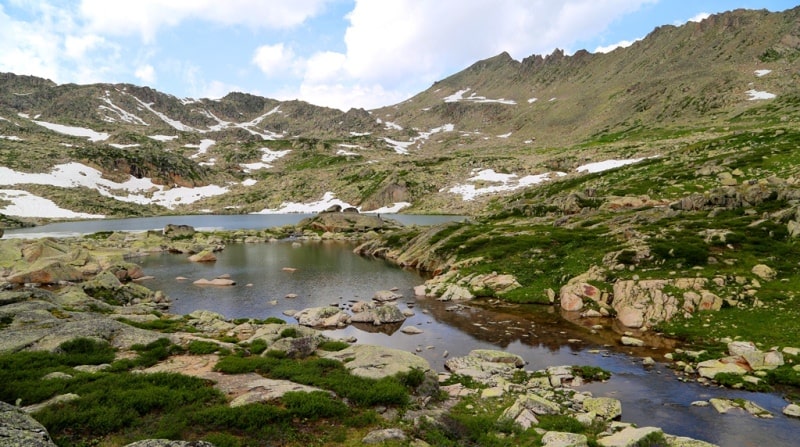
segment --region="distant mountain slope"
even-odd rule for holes
[[[481,213],[490,201],[514,191],[576,175],[581,165],[608,160],[637,160],[656,155],[664,157],[687,145],[728,134],[770,127],[796,127],[798,123],[800,51],[800,7],[783,12],[740,10],[714,15],[699,23],[659,27],[641,41],[605,54],[555,52],[515,61],[506,52],[479,62],[399,104],[370,111],[355,109],[345,112],[297,101],[280,101],[236,92],[219,99],[181,99],[149,88],[125,84],[60,85],[35,77],[0,73],[0,213],[45,217],[48,213],[31,214],[11,206],[31,195],[51,202],[54,210],[105,216],[145,215],[172,212],[250,213],[298,209],[293,203],[317,203],[321,209],[336,200],[367,210],[407,209],[418,212]]]

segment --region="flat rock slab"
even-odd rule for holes
[[[322,354],[323,357],[342,361],[347,369],[356,376],[377,379],[394,375],[398,373],[406,373],[416,368],[427,372],[431,369],[429,363],[423,358],[406,351],[379,346],[369,345],[353,345],[343,350]]]

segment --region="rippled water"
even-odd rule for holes
[[[217,262],[208,264],[191,263],[183,255],[165,254],[149,256],[138,261],[146,273],[156,277],[143,283],[153,289],[162,290],[173,299],[172,312],[182,314],[199,309],[213,310],[231,318],[242,317],[263,318],[274,316],[295,322],[281,313],[285,310],[335,304],[346,308],[354,300],[369,300],[376,290],[395,288],[404,295],[400,307],[412,307],[416,314],[403,325],[416,325],[425,332],[409,336],[398,331],[401,325],[379,327],[361,325],[327,331],[331,337],[355,336],[360,343],[378,344],[415,352],[427,359],[434,369],[443,370],[445,350],[452,356],[461,356],[476,348],[500,349],[521,355],[527,362],[530,370],[565,364],[597,365],[613,372],[612,379],[606,382],[585,385],[581,389],[592,391],[595,395],[615,397],[623,402],[623,421],[663,428],[667,433],[701,439],[724,446],[797,446],[800,422],[784,417],[780,410],[787,404],[776,394],[742,392],[679,382],[672,371],[660,363],[653,368],[641,367],[641,356],[660,357],[673,348],[669,340],[649,337],[646,349],[619,346],[619,330],[612,327],[594,334],[586,327],[598,321],[566,322],[552,306],[479,306],[472,304],[456,311],[446,310],[454,303],[442,303],[432,299],[414,297],[412,288],[425,280],[416,272],[399,269],[379,260],[366,259],[353,254],[351,245],[335,242],[313,242],[296,246],[288,242],[264,244],[232,244],[217,254]],[[711,407],[691,407],[691,402],[713,397],[744,398],[755,402],[773,413],[776,419],[763,420],[744,414],[719,414]],[[193,286],[190,280],[216,277],[228,273],[238,284],[228,288]],[[179,275],[191,279],[186,281],[175,280]],[[284,267],[297,268],[294,272],[284,271]],[[298,294],[297,298],[285,298],[289,294]]]

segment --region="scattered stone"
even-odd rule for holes
[[[388,429],[375,430],[368,433],[362,440],[362,444],[381,444],[388,441],[397,441],[401,442],[406,441],[407,438],[404,432],[398,428],[390,428]]]
[[[212,443],[204,441],[180,441],[161,439],[156,439],[154,440],[143,440],[128,444],[123,447],[216,447]]]
[[[621,343],[626,346],[640,347],[644,346],[644,341],[637,338],[627,336],[623,336],[621,339]]]
[[[784,407],[782,411],[785,416],[796,418],[800,418],[800,405],[795,404],[791,404]]]
[[[383,290],[381,291],[377,291],[372,298],[375,301],[382,302],[395,301],[404,297],[402,295],[390,290]]]
[[[711,404],[707,401],[693,401],[691,404],[691,406],[700,407],[706,407],[710,405]]]
[[[285,267],[284,266],[281,270],[285,272],[292,273],[296,272],[297,270],[297,268]]]
[[[542,438],[542,443],[543,447],[588,447],[588,439],[585,435],[572,433],[560,432],[546,432]]]
[[[751,272],[763,280],[767,281],[772,280],[777,276],[777,272],[770,267],[764,264],[757,264],[752,268]]]
[[[219,278],[215,278],[211,280],[205,279],[204,277],[193,282],[194,285],[205,286],[220,286],[224,287],[236,285],[236,282],[230,279]]]
[[[192,262],[215,262],[217,259],[215,254],[210,250],[204,250],[196,254],[190,256],[189,259]]]
[[[620,401],[616,399],[607,397],[594,397],[588,398],[582,403],[585,411],[594,413],[599,417],[606,420],[613,420],[621,417],[622,411],[622,405]]]
[[[401,332],[411,335],[424,333],[424,331],[420,329],[415,326],[404,326],[401,330]]]
[[[654,434],[663,434],[663,432],[660,428],[652,427],[645,427],[637,428],[630,426],[620,431],[615,433],[610,436],[602,437],[598,437],[598,443],[603,447],[631,447],[639,445],[639,442]]]
[[[72,393],[66,393],[68,394],[58,395],[53,397],[43,402],[32,405],[27,406],[22,408],[23,411],[29,414],[37,412],[51,406],[70,402],[78,399],[81,397],[79,395]],[[2,437],[0,434],[0,440]]]
[[[341,327],[350,323],[351,319],[350,315],[344,312],[337,307],[331,306],[322,306],[324,307],[307,308],[296,313],[293,317],[298,320],[299,325],[311,327]]]
[[[298,295],[293,293],[290,293],[284,296],[286,297],[284,298],[289,299],[294,299],[298,297]]]
[[[740,375],[746,374],[747,370],[742,366],[736,363],[737,358],[725,358],[723,359],[713,359],[702,362],[697,365],[697,371],[700,376],[709,379],[714,379],[718,373],[728,373]]]
[[[652,357],[645,357],[642,361],[643,366],[654,366],[656,362],[655,361]]]

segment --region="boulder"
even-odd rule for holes
[[[404,432],[398,428],[389,428],[387,429],[382,429],[369,432],[362,440],[362,444],[382,444],[388,441],[404,442],[407,438]]]
[[[706,360],[708,361],[700,362],[697,366],[697,371],[700,376],[705,378],[712,379],[718,374],[723,373],[728,373],[732,374],[743,375],[747,373],[747,369],[741,365],[737,363],[741,358],[736,357],[729,357],[729,358]]]
[[[403,333],[411,335],[420,334],[424,332],[424,331],[420,329],[415,326],[406,326],[401,329]]]
[[[406,351],[371,345],[352,345],[342,351],[323,353],[318,354],[323,357],[342,361],[344,365],[352,374],[362,377],[378,379],[395,375],[399,373],[406,373],[414,369],[418,369],[428,372],[432,371],[426,359]]]
[[[49,285],[67,282],[75,282],[82,281],[84,277],[83,273],[78,269],[61,260],[44,258],[38,260],[22,271],[15,273],[8,277],[6,281],[14,285],[33,284],[40,284]]]
[[[20,409],[7,403],[0,401],[0,441],[3,445],[12,446],[39,447],[55,447],[45,427]]]
[[[621,336],[621,343],[626,346],[641,347],[645,344],[643,340],[636,338],[627,336],[623,336],[622,338]]]
[[[191,256],[187,259],[192,262],[215,262],[217,259],[215,254],[210,250],[204,250]]]
[[[123,447],[216,447],[212,443],[204,441],[181,441],[162,439],[152,439],[150,440],[143,440],[128,444]]]
[[[777,275],[776,271],[770,267],[764,264],[757,264],[752,268],[751,272],[758,277],[763,280],[768,281],[774,279]]]
[[[600,437],[597,440],[600,446],[605,447],[634,447],[640,445],[639,443],[649,436],[656,434],[661,434],[663,437],[663,432],[660,428],[654,427],[646,427],[636,428],[632,426],[629,426],[620,431],[615,433],[610,436]]]
[[[465,287],[461,286],[457,284],[449,284],[445,286],[444,290],[441,295],[438,299],[440,301],[455,301],[470,300],[476,297]]]
[[[521,286],[514,276],[509,274],[500,274],[493,272],[494,273],[483,275],[477,275],[470,280],[468,284],[469,288],[476,291],[488,291],[487,296],[502,295],[507,292],[515,289],[521,287]]]
[[[351,317],[336,306],[322,306],[324,307],[307,308],[298,312],[293,315],[300,325],[311,327],[339,327],[351,323]]]
[[[702,290],[708,280],[701,278],[677,278],[667,280],[663,279],[645,280],[621,280],[614,283],[613,292],[614,299],[612,305],[617,314],[617,319],[625,326],[633,328],[648,327],[656,323],[669,320],[681,311],[687,311],[687,307],[681,307],[679,297],[668,291],[668,287],[684,290],[684,298],[687,292],[693,291],[697,297],[698,302],[689,306],[688,310],[693,310],[700,307],[715,308],[721,307],[722,300],[712,294],[705,296],[708,292]]]
[[[191,226],[185,225],[167,224],[163,230],[163,236],[170,238],[189,238],[193,237],[195,233],[195,229]]]
[[[466,375],[481,380],[495,379],[504,376],[511,376],[515,371],[524,366],[525,362],[520,356],[499,351],[481,349],[471,351],[467,356],[450,358],[445,361],[445,368],[450,371],[456,374]]]
[[[613,420],[619,418],[622,413],[622,406],[620,401],[616,399],[607,397],[592,397],[584,400],[583,403],[584,410],[588,412],[594,413],[598,416],[606,420]]]
[[[376,291],[372,298],[375,301],[382,302],[395,301],[398,299],[403,298],[403,296],[393,291],[387,290],[380,291]]]
[[[375,325],[398,323],[403,322],[407,318],[399,308],[393,304],[375,305],[375,303],[362,303],[361,307],[354,305],[352,309],[354,313],[351,318],[351,322],[358,323],[371,323]]]
[[[577,311],[581,310],[585,299],[596,301],[600,301],[602,293],[598,288],[590,284],[583,282],[573,282],[564,286],[560,289],[559,296],[562,309],[569,311]]]
[[[234,280],[223,278],[215,278],[211,280],[205,279],[204,277],[193,282],[194,285],[205,286],[233,286],[237,284]]]
[[[667,442],[667,445],[671,447],[718,447],[717,445],[703,441],[698,440],[687,437],[682,437],[665,434],[664,433],[664,437]]]
[[[232,408],[260,402],[268,402],[280,398],[288,392],[320,392],[331,393],[322,389],[315,387],[300,384],[286,380],[280,380],[264,378],[257,375],[248,375],[242,374],[243,383],[238,384],[238,388],[246,390],[237,396],[228,404]]]
[[[543,447],[588,447],[588,439],[585,435],[565,432],[546,432],[542,438],[542,443]]]
[[[785,416],[796,418],[800,418],[800,405],[792,404],[785,406],[782,411]]]

